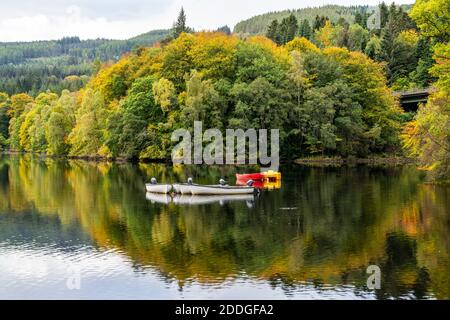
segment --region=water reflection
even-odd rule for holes
[[[173,203],[179,205],[199,205],[212,204],[216,203],[222,206],[228,202],[232,202],[245,201],[249,208],[253,207],[253,203],[255,199],[255,195],[250,194],[240,195],[204,195],[200,196],[194,195],[182,195],[178,194],[173,196],[166,194],[150,193],[148,191],[145,198],[153,203],[165,204],[166,205]]]
[[[173,166],[150,164],[131,165],[126,164],[90,163],[81,161],[41,160],[31,156],[11,157],[3,156],[0,160],[0,258],[0,264],[15,256],[38,255],[43,263],[52,261],[53,254],[46,254],[48,248],[56,250],[63,260],[75,256],[93,266],[97,263],[86,258],[85,250],[93,250],[87,256],[102,256],[103,252],[114,252],[122,257],[115,262],[114,272],[97,266],[97,274],[89,279],[94,283],[103,279],[114,279],[114,274],[123,274],[123,279],[107,286],[120,297],[118,287],[127,282],[131,291],[150,280],[153,289],[147,298],[164,296],[171,284],[176,284],[178,292],[195,292],[197,296],[229,288],[235,295],[228,298],[241,298],[247,289],[254,297],[271,297],[282,291],[286,297],[341,297],[344,292],[349,297],[404,298],[450,298],[450,243],[449,188],[422,185],[420,174],[412,167],[380,168],[359,167],[353,168],[319,168],[283,167],[283,186],[280,190],[264,191],[259,198],[234,201],[211,199],[203,204],[192,198],[158,199],[146,197],[144,183],[154,176],[161,182],[185,181],[191,175],[197,183],[214,184],[222,177],[234,177],[236,172],[252,171],[256,168]],[[382,288],[374,294],[366,289],[366,267],[372,264],[379,265],[382,272]],[[6,288],[3,296],[8,296],[8,288],[26,285],[15,275],[7,279],[0,277],[0,287]],[[60,281],[61,273],[51,272],[42,278],[43,295],[48,294],[50,283]],[[137,279],[132,274],[144,275]]]

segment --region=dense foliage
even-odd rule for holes
[[[313,154],[336,154],[344,156],[360,156],[394,150],[397,145],[400,110],[386,84],[382,66],[360,52],[352,52],[344,48],[331,47],[320,49],[304,38],[295,38],[284,46],[278,46],[265,37],[251,37],[244,40],[223,33],[203,32],[195,34],[180,33],[179,37],[162,48],[142,48],[122,58],[118,63],[103,67],[84,89],[74,94],[64,90],[60,97],[52,93],[42,93],[35,99],[25,94],[4,96],[5,121],[9,121],[9,145],[11,149],[77,156],[91,156],[164,159],[170,158],[171,144],[170,138],[172,131],[180,127],[191,128],[195,120],[203,121],[204,128],[280,128],[282,156],[291,158]]]
[[[428,36],[419,32],[414,22],[402,8],[393,4],[388,7],[383,3],[379,5],[380,19],[380,26],[368,29],[368,21],[373,11],[366,7],[360,7],[359,10],[352,11],[353,17],[349,20],[341,16],[337,19],[322,15],[318,15],[311,21],[307,19],[298,20],[294,13],[279,21],[275,19],[268,25],[266,36],[282,46],[291,41],[297,36],[305,37],[321,48],[332,47],[345,47],[352,51],[360,51],[365,53],[371,58],[384,64],[389,83],[393,89],[398,90],[429,86],[434,79],[429,71],[433,64],[431,48],[432,42]]]
[[[416,118],[405,128],[403,137],[405,145],[412,155],[418,156],[424,168],[430,172],[430,176],[436,180],[450,180],[450,41],[450,2],[446,0],[417,0],[411,14],[425,35],[433,38],[436,43],[433,49],[436,63],[431,70],[432,74],[438,79],[435,85],[438,90],[431,97],[425,105],[420,106]]]
[[[81,41],[78,37],[70,37],[55,41],[40,41],[24,43],[0,43],[0,92],[5,92],[9,94],[26,93],[36,97],[40,92],[48,90],[59,93],[64,89],[75,91],[85,86],[91,74],[97,72],[100,62],[116,61],[125,53],[139,46],[148,46],[164,38],[169,34],[169,30],[157,30],[126,40],[110,40],[102,39]]]

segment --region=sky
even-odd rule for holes
[[[19,0],[15,1],[7,0],[0,0],[1,13],[0,18],[0,42],[44,40],[59,39],[65,36],[78,36],[82,39],[106,38],[113,39],[126,39],[152,30],[170,28],[177,16],[182,6],[185,10],[187,15],[187,24],[197,30],[213,30],[224,25],[232,27],[238,22],[258,14],[288,9],[293,9],[330,4],[347,5],[377,5],[380,0]],[[415,0],[396,0],[396,4],[413,3]]]

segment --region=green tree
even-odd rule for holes
[[[355,15],[355,18],[354,23],[362,27],[363,27],[363,17],[361,13],[359,12],[358,11]]]
[[[183,7],[182,7],[178,16],[177,20],[174,24],[173,29],[173,38],[175,39],[179,37],[181,33],[189,33],[192,31],[191,28],[188,27],[186,23],[186,15]]]
[[[0,92],[0,146],[5,148],[7,139],[9,136],[8,128],[9,126],[10,116],[8,115],[9,105],[9,96],[5,93]]]
[[[284,38],[284,44],[288,42],[292,41],[297,34],[299,27],[297,18],[292,14],[286,19],[287,23],[287,30],[286,34]]]
[[[236,66],[236,70],[235,81],[248,83],[253,81],[259,77],[263,77],[269,81],[275,83],[281,81],[285,78],[285,67],[287,70],[288,65],[285,66],[277,62],[277,58],[273,54],[273,53],[258,44],[246,42],[242,42],[238,44],[235,56]]]
[[[305,38],[309,40],[310,40],[312,35],[312,30],[309,21],[306,19],[304,19],[301,24],[300,26],[299,33],[300,36]]]
[[[440,41],[445,42],[450,41],[450,3],[446,0],[417,0],[412,9],[410,15],[414,20],[424,35],[429,37],[433,37]]]
[[[271,39],[271,40],[280,45],[281,43],[281,37],[279,31],[279,25],[278,20],[273,20],[269,26],[268,27],[266,34],[267,38]]]
[[[81,105],[76,112],[75,117],[76,121],[75,126],[69,135],[68,140],[71,145],[69,155],[74,156],[98,156],[100,148],[101,148],[104,142],[106,116],[105,103],[101,94],[97,91],[88,88],[84,93],[82,100]]]
[[[387,6],[384,1],[379,5],[380,15],[380,25],[382,29],[385,27],[389,19],[389,10]]]
[[[118,111],[114,113],[109,117],[108,124],[109,137],[106,143],[113,156],[118,156],[133,159],[137,159],[142,151],[148,146],[149,141],[147,133],[147,125],[150,123],[159,123],[162,119],[162,110],[156,104],[153,92],[154,78],[147,76],[136,80],[132,85],[125,99],[121,103]]]
[[[184,119],[184,123],[186,127],[192,127],[195,120],[196,121],[202,121],[205,128],[221,128],[223,125],[222,118],[223,120],[223,110],[220,110],[219,95],[214,86],[211,80],[203,80],[202,74],[194,70],[193,70],[186,86],[187,88],[185,105],[182,108],[182,115]]]
[[[290,103],[290,97],[288,92],[282,87],[278,87],[271,83],[263,77],[259,77],[249,84],[243,83],[236,83],[231,92],[235,102],[236,107],[233,115],[229,122],[230,126],[240,128],[271,129],[283,128],[283,124],[286,120]],[[282,129],[279,136],[283,139],[284,133]]]
[[[374,60],[378,60],[380,59],[381,49],[381,43],[380,38],[375,35],[373,35],[369,40],[364,51],[365,54],[369,57]]]
[[[47,149],[47,153],[51,155],[64,155],[68,154],[70,147],[68,140],[69,135],[75,125],[75,113],[77,106],[75,95],[66,90],[64,90],[55,105],[52,109],[48,120],[46,124],[46,139],[48,144]]]
[[[404,146],[412,155],[417,156],[423,167],[429,170],[429,177],[433,180],[437,180],[449,182],[450,178],[450,60],[450,45],[448,42],[438,43],[433,46],[435,63],[431,70],[431,74],[437,78],[435,85],[439,90],[428,99],[427,105],[420,105],[418,112],[413,121],[408,124],[404,130],[403,138]],[[444,1],[424,1],[417,1],[412,10],[411,14],[421,30],[425,35],[430,36],[439,41],[448,41],[449,37],[448,28],[450,24],[449,4]]]
[[[354,24],[349,27],[348,32],[348,44],[347,48],[352,51],[364,51],[369,40],[369,32],[364,28],[358,24]]]
[[[430,86],[435,79],[429,72],[433,65],[434,65],[434,61],[432,55],[431,44],[429,39],[421,36],[418,41],[415,52],[415,58],[417,61],[417,66],[415,71],[411,75],[411,79],[416,86],[422,87],[426,87]]]
[[[329,21],[329,19],[328,17],[322,16],[317,15],[315,18],[313,25],[313,32],[318,30],[324,27],[327,21]]]
[[[215,31],[225,33],[227,35],[231,35],[232,31],[231,33],[231,30],[228,25],[227,25],[220,27]]]

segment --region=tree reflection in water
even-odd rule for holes
[[[275,287],[281,287],[287,294],[301,290],[303,285],[311,285],[317,290],[336,290],[351,286],[357,295],[366,292],[367,266],[375,264],[380,266],[382,274],[382,288],[376,292],[376,298],[450,298],[450,243],[449,188],[421,184],[421,174],[411,166],[387,168],[373,167],[310,168],[295,166],[283,166],[283,184],[280,190],[266,191],[249,206],[245,201],[229,201],[195,205],[186,205],[170,201],[166,204],[147,200],[144,185],[153,175],[161,182],[185,181],[191,175],[199,183],[216,183],[223,176],[231,183],[236,172],[252,171],[257,168],[174,166],[155,164],[134,165],[41,159],[27,155],[23,156],[4,156],[0,158],[0,216],[8,218],[8,223],[0,224],[2,238],[12,237],[15,219],[27,219],[27,225],[37,234],[30,234],[30,239],[43,232],[90,242],[100,248],[117,248],[131,258],[137,270],[155,269],[169,281],[176,280],[182,288],[185,283],[195,280],[206,285],[219,285],[226,281],[244,276],[263,280]]]

